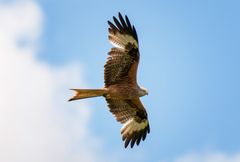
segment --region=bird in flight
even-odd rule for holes
[[[98,89],[70,89],[75,91],[76,95],[72,97],[69,101],[93,97],[103,96],[105,98],[111,113],[115,116],[116,120],[123,125],[121,129],[122,139],[125,143],[125,149],[130,143],[131,149],[135,143],[139,145],[140,141],[145,140],[146,136],[150,131],[149,123],[147,113],[141,101],[140,102],[140,97],[147,95],[148,91],[144,88],[140,87],[137,82],[137,70],[139,62],[140,56],[138,40],[137,33],[134,26],[132,26],[127,16],[125,16],[125,20],[120,12],[118,15],[119,19],[113,16],[114,23],[108,21],[109,27],[108,29],[109,33],[108,37],[110,42],[114,46],[108,53],[109,56],[104,66],[104,81],[105,85],[104,88]]]

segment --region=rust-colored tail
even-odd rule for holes
[[[81,99],[94,97],[103,96],[105,93],[106,95],[106,90],[104,89],[70,89],[76,92],[76,95],[69,99],[68,101],[71,101]]]

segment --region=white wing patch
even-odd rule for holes
[[[134,120],[134,118],[130,119],[125,123],[121,129],[121,133],[123,136],[127,136],[129,133],[129,135],[133,133],[133,132],[137,132],[140,131],[144,129],[148,126],[148,120],[144,119],[146,120],[144,120],[140,123]]]
[[[112,44],[117,47],[124,48],[126,48],[124,47],[128,45],[128,43],[134,44],[133,45],[138,48],[138,44],[136,40],[135,40],[133,36],[125,34],[122,34],[118,32],[114,33],[116,34],[109,34],[109,39]]]
[[[109,40],[111,44],[115,47],[119,48],[124,49],[125,45],[124,47],[124,43],[115,36],[113,35],[109,35]]]

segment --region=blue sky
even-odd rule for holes
[[[97,88],[103,86],[103,68],[108,52],[111,47],[107,39],[108,31],[107,20],[112,20],[112,16],[116,16],[119,11],[123,14],[127,14],[132,24],[134,24],[137,30],[140,44],[141,60],[138,73],[138,80],[139,84],[149,89],[149,95],[141,98],[148,112],[152,131],[143,143],[133,149],[124,149],[119,132],[120,126],[109,112],[105,102],[103,98],[88,99],[91,105],[92,116],[89,126],[93,134],[104,141],[104,150],[113,155],[118,154],[121,160],[129,161],[133,160],[159,162],[164,160],[171,161],[184,154],[192,152],[216,151],[234,155],[240,151],[240,132],[239,128],[240,100],[240,31],[239,10],[240,2],[236,0],[224,1],[215,0],[193,1],[187,0],[179,1],[175,0],[167,1],[135,1],[115,1],[111,0],[99,1],[90,0],[86,1],[78,0],[67,1],[51,0],[37,0],[44,16],[43,30],[40,40],[41,45],[37,57],[44,62],[56,67],[61,67],[68,63],[82,64],[85,80],[87,87],[75,84],[70,87],[65,87],[67,92],[68,88]],[[77,105],[83,101],[78,101],[67,105]],[[139,159],[131,154],[141,155]]]
[[[240,144],[240,132],[238,128],[240,108],[239,98],[240,80],[239,72],[240,68],[240,41],[239,2],[235,1],[144,1],[70,1],[39,1],[46,17],[43,39],[44,50],[39,56],[53,64],[61,65],[68,61],[77,60],[84,64],[88,82],[90,87],[101,87],[103,83],[103,66],[110,46],[107,39],[107,21],[120,12],[128,15],[132,23],[136,26],[139,37],[141,54],[141,61],[139,69],[139,83],[149,89],[150,95],[142,99],[148,111],[152,130],[147,140],[141,147],[131,151],[144,150],[150,155],[148,161],[155,161],[159,158],[168,159],[182,153],[194,150],[211,149],[232,152],[238,151]],[[94,117],[91,125],[94,132],[105,139],[107,146],[112,150],[122,151],[118,131],[119,126],[115,123],[113,117],[109,115],[103,99],[91,99],[94,109]]]

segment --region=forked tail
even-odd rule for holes
[[[70,89],[76,92],[76,95],[69,99],[68,101],[71,101],[81,99],[94,97],[103,96],[105,93],[106,95],[106,90],[104,89]]]

